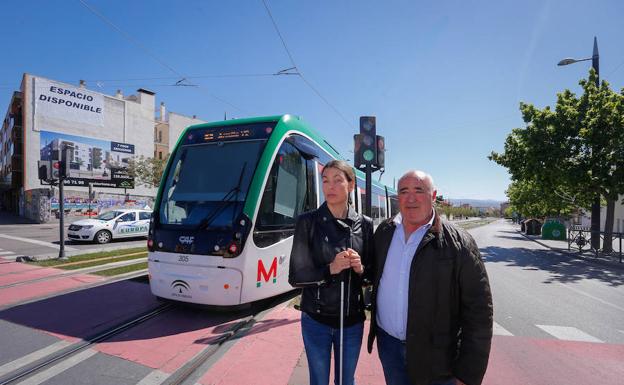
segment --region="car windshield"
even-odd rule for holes
[[[120,211],[109,211],[104,213],[103,213],[98,216],[97,219],[107,221],[108,221],[113,219],[124,212]]]
[[[247,140],[182,146],[176,153],[170,167],[162,194],[159,212],[159,220],[161,224],[172,225],[215,227],[229,227],[242,209],[249,185],[266,140]]]

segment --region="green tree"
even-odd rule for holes
[[[506,139],[503,153],[492,152],[488,158],[509,169],[512,180],[508,193],[511,205],[524,215],[546,216],[556,212],[562,214],[569,213],[576,207],[589,207],[594,196],[599,193],[607,202],[604,251],[611,251],[611,235],[613,227],[615,201],[619,194],[624,193],[624,117],[623,108],[624,93],[615,93],[609,87],[608,83],[603,81],[600,87],[596,87],[596,73],[591,69],[589,78],[579,81],[584,93],[579,97],[567,89],[558,95],[554,112],[548,106],[541,110],[529,104],[521,103],[520,108],[526,127],[514,129]]]
[[[149,187],[159,187],[163,173],[167,163],[168,156],[163,159],[158,159],[149,157],[145,157],[141,155],[141,156],[134,158],[129,162],[128,173],[135,178],[135,183]]]

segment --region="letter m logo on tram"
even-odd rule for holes
[[[262,281],[267,282],[272,278],[273,283],[276,283],[277,269],[277,257],[274,257],[268,272],[267,272],[263,263],[261,259],[258,260],[257,275],[257,287],[261,287]]]

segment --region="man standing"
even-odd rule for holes
[[[399,215],[381,223],[375,233],[375,274],[372,298],[373,307],[368,345],[369,353],[375,338],[387,385],[480,385],[486,370],[491,346],[493,314],[492,300],[487,274],[476,243],[468,233],[443,220],[434,212],[436,193],[431,176],[421,171],[409,171],[400,178],[398,185]]]

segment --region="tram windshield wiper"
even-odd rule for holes
[[[247,161],[245,161],[241,170],[237,184],[225,194],[223,198],[220,200],[218,205],[203,219],[200,222],[196,228],[198,230],[202,230],[208,228],[212,222],[216,219],[219,214],[233,202],[238,206],[238,197],[241,190],[241,186],[245,170],[247,165]],[[233,211],[233,216],[235,215],[236,207]]]

